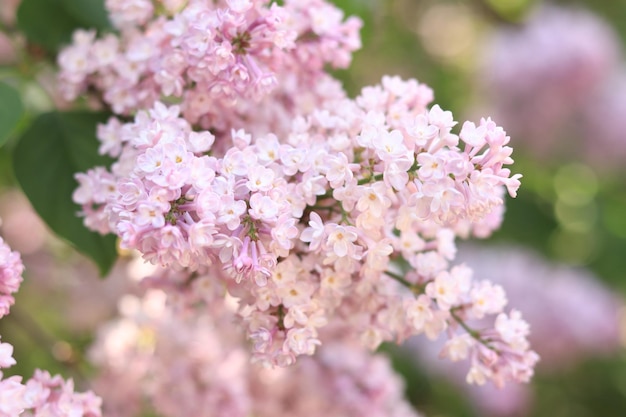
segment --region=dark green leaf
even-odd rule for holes
[[[61,0],[66,11],[72,16],[84,25],[95,28],[99,30],[107,30],[112,28],[104,4],[104,0]]]
[[[21,118],[23,112],[23,108],[19,93],[14,89],[8,85],[0,82],[0,146],[5,142]]]
[[[98,144],[95,134],[97,123],[105,121],[107,115],[100,113],[74,112],[69,113],[51,112],[39,116],[20,139],[14,154],[14,167],[16,178],[35,209],[42,218],[55,233],[68,241],[78,250],[96,262],[102,275],[108,273],[116,258],[115,237],[111,235],[103,236],[87,230],[76,214],[81,208],[72,201],[72,193],[78,184],[74,178],[74,173],[86,171],[95,166],[108,166],[111,161],[97,153]]]
[[[103,0],[22,0],[17,13],[18,25],[30,41],[41,46],[49,52],[55,52],[62,46],[70,43],[73,31],[79,28],[109,29],[110,25],[103,4]]]
[[[72,32],[78,27],[80,27],[80,22],[69,14],[63,6],[61,0],[23,0],[20,5],[17,14],[18,25],[25,34],[29,41],[41,46],[51,52],[55,52],[61,45],[70,43]]]

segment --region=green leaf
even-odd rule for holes
[[[4,83],[0,82],[0,146],[5,142],[20,120],[23,113],[23,108],[19,93],[12,87]]]
[[[105,30],[111,28],[103,4],[103,0],[22,0],[17,13],[18,26],[26,35],[29,41],[41,46],[48,51],[54,53],[62,46],[70,43],[73,31],[79,28]]]
[[[67,12],[82,24],[100,30],[111,30],[112,28],[111,24],[108,18],[108,14],[104,6],[104,0],[61,0],[61,1]]]
[[[112,160],[97,154],[98,143],[95,135],[97,123],[105,122],[108,115],[101,113],[75,112],[53,112],[40,115],[22,136],[15,150],[14,157],[14,169],[17,180],[36,211],[55,233],[66,240],[82,253],[90,258],[98,265],[101,275],[106,275],[114,263],[117,256],[114,235],[103,236],[87,229],[76,214],[81,208],[72,201],[72,193],[78,184],[74,178],[74,173],[86,171],[96,166],[109,166]]]
[[[19,28],[24,32],[29,41],[41,46],[50,52],[55,52],[61,45],[70,43],[73,31],[80,26],[80,22],[67,13],[60,0],[23,0],[20,5],[17,12],[17,19]]]

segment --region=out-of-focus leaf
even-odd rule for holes
[[[12,87],[4,83],[0,82],[0,146],[5,142],[21,118],[23,112],[23,108],[19,93]]]
[[[103,0],[22,0],[17,13],[18,25],[30,41],[41,46],[49,52],[56,52],[61,46],[70,42],[72,34],[78,28],[90,28],[102,30],[111,28],[103,5]]]
[[[30,41],[42,47],[51,52],[55,52],[61,45],[66,44],[70,42],[72,33],[76,28],[81,26],[79,21],[69,14],[63,6],[61,0],[23,0],[18,9],[17,15],[18,25]]]
[[[111,235],[102,236],[85,228],[81,220],[76,214],[81,208],[72,201],[72,193],[78,184],[74,178],[74,173],[86,171],[95,166],[108,166],[111,160],[97,154],[98,144],[95,134],[97,124],[106,120],[107,115],[102,113],[74,112],[69,113],[51,112],[39,116],[20,139],[14,154],[14,169],[16,178],[35,209],[42,218],[55,233],[69,242],[79,251],[92,259],[98,266],[101,274],[105,275],[111,268],[117,256],[115,245],[115,237]]]
[[[68,13],[79,21],[84,25],[95,28],[99,30],[107,30],[112,28],[108,15],[104,6],[104,0],[60,0]]]

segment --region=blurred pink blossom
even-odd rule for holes
[[[622,62],[620,41],[610,25],[587,10],[554,6],[540,6],[519,26],[499,27],[488,41],[479,73],[487,106],[492,108],[497,118],[505,125],[520,147],[532,152],[538,158],[560,157],[587,161],[602,169],[619,166],[621,156],[626,155],[626,140],[623,135],[624,90],[620,66]]]
[[[593,92],[583,109],[581,133],[584,137],[584,148],[580,151],[597,167],[615,167],[622,168],[626,157],[626,62],[621,68],[605,80],[600,88]]]
[[[16,22],[16,13],[19,6],[21,0],[2,0],[0,3],[0,23],[9,26],[13,26]]]
[[[159,414],[167,417],[184,415],[233,417],[254,415],[260,417],[352,416],[357,417],[415,417],[419,416],[403,397],[403,382],[393,371],[386,357],[372,354],[356,344],[327,344],[313,357],[306,357],[290,368],[268,368],[249,364],[250,356],[241,329],[233,326],[230,318],[235,306],[220,301],[181,310],[173,309],[162,291],[151,289],[141,298],[126,296],[120,303],[120,318],[102,327],[89,356],[101,370],[95,382],[98,394],[103,395],[106,415],[112,417],[135,416],[145,404],[151,404]]]

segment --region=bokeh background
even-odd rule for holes
[[[543,359],[532,384],[503,390],[467,388],[459,371],[439,364],[435,348],[415,340],[400,348],[385,346],[399,372],[406,378],[407,396],[425,416],[476,417],[480,416],[621,417],[626,415],[626,271],[626,2],[614,0],[559,1],[519,0],[333,0],[342,9],[363,19],[363,49],[356,53],[351,69],[335,73],[353,96],[364,86],[377,83],[385,73],[415,78],[435,89],[435,101],[461,120],[491,116],[511,134],[515,160],[514,171],[524,175],[517,199],[508,201],[503,228],[486,241],[461,243],[459,257],[476,270],[476,277],[495,280],[507,288],[511,305],[520,309],[532,324],[533,344]],[[128,259],[121,259],[109,278],[100,281],[96,268],[46,230],[15,185],[10,156],[14,143],[33,116],[46,109],[65,106],[51,95],[55,71],[51,57],[21,36],[15,22],[16,0],[0,0],[0,80],[19,90],[26,112],[0,151],[0,232],[13,248],[22,252],[26,266],[25,280],[11,314],[0,322],[0,333],[15,346],[18,365],[9,371],[29,376],[37,366],[86,383],[92,370],[84,356],[99,323],[115,314],[118,297],[133,287],[122,277],[138,266]]]

